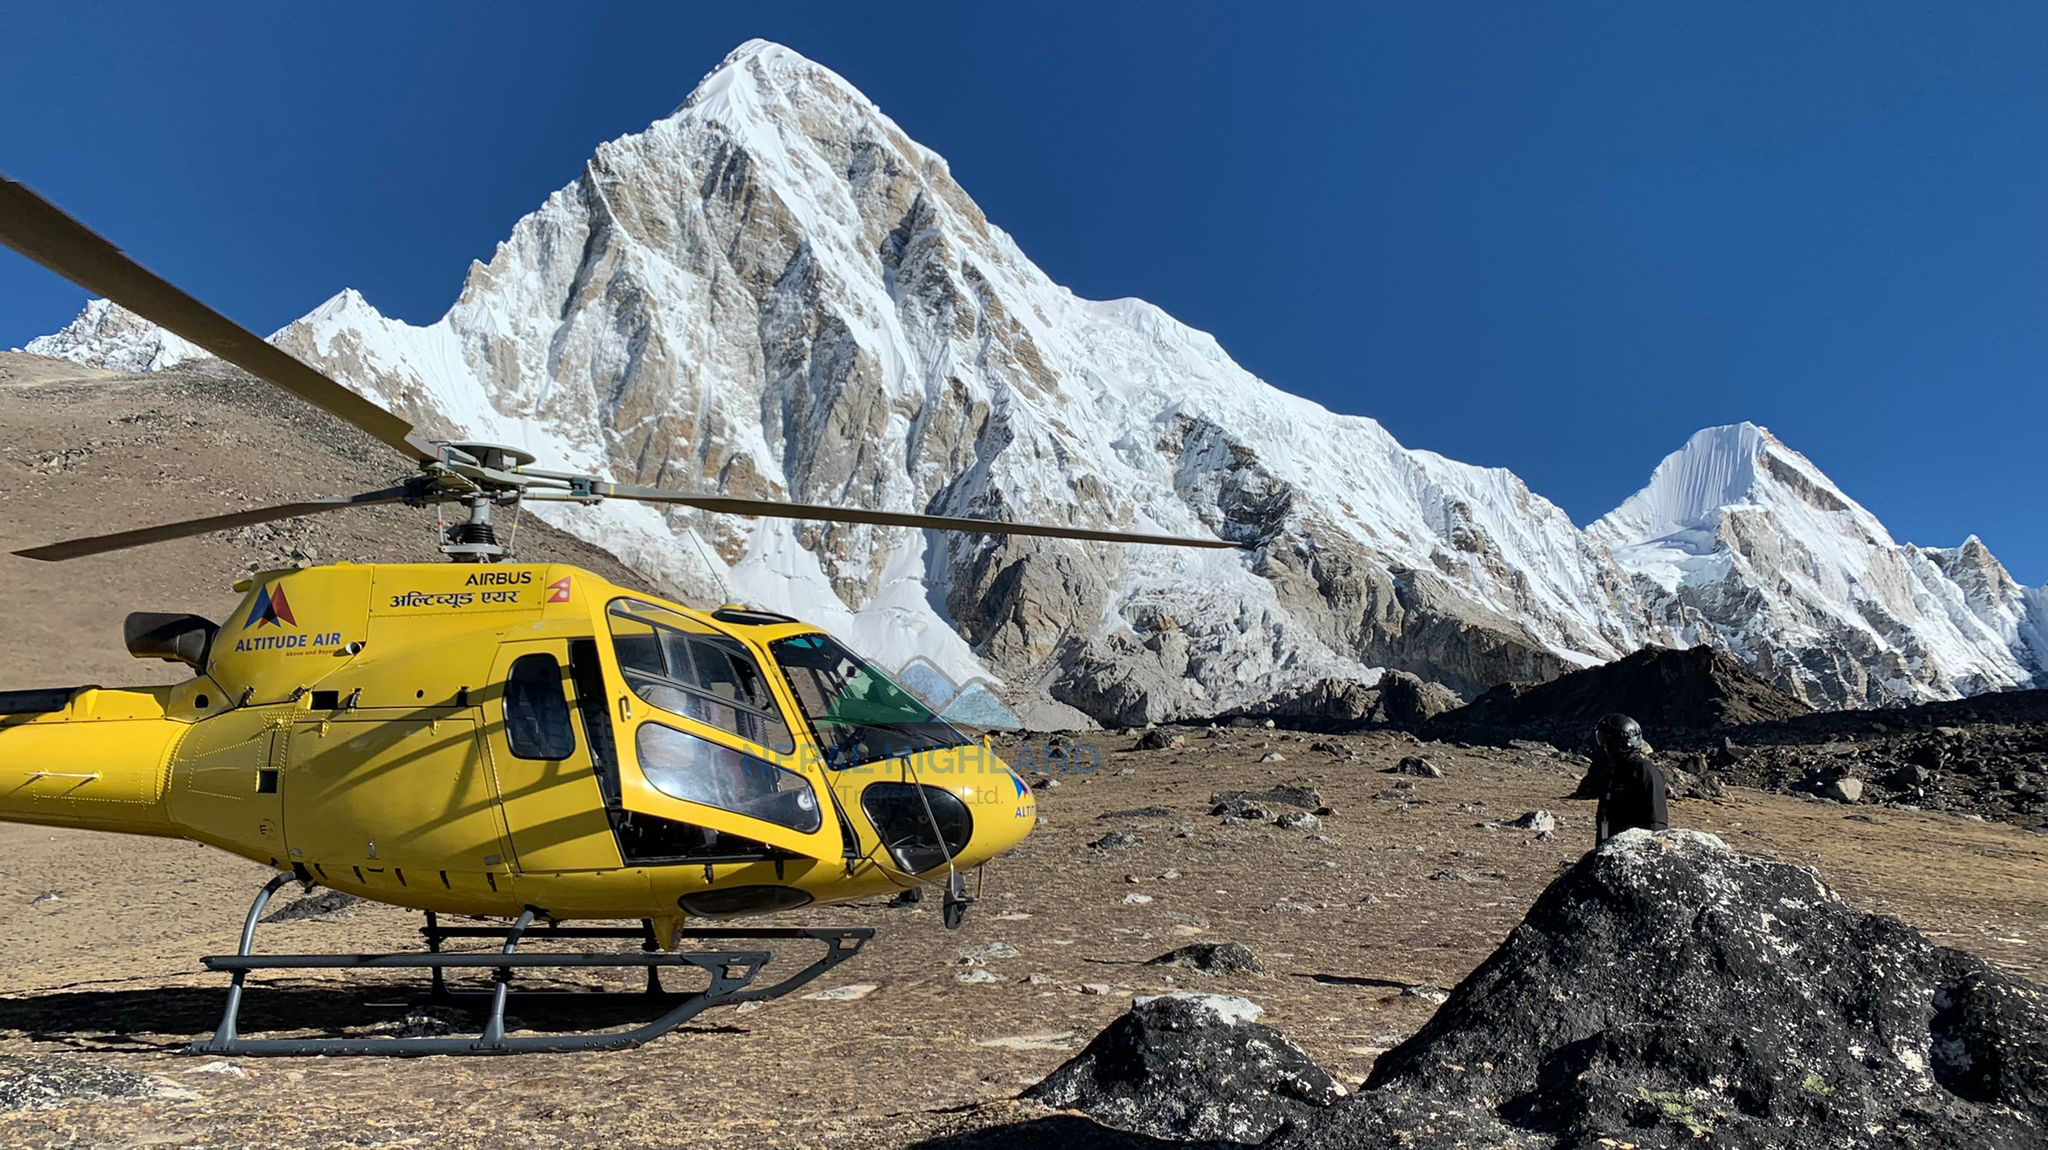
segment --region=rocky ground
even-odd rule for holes
[[[1795,719],[1748,726],[1711,737],[1695,752],[1713,776],[1735,784],[1787,792],[1840,796],[1853,792],[1858,803],[1953,812],[2005,821],[2039,830],[2048,827],[2048,690],[1995,695],[1897,710],[1818,713]]]
[[[1535,686],[1501,686],[1466,706],[1407,721],[1433,737],[1514,747],[1540,740],[1567,753],[1592,752],[1590,730],[1602,715],[1617,711],[1639,719],[1674,784],[1702,789],[1736,785],[1845,803],[1955,812],[2039,829],[2048,825],[2048,690],[2016,691],[1895,709],[1815,712],[1760,680],[1725,654],[1702,647],[1689,650],[1647,650]]]
[[[1079,738],[1054,786],[1040,785],[1045,824],[1018,854],[989,868],[983,900],[960,932],[941,931],[935,908],[874,905],[803,912],[786,921],[874,924],[884,932],[867,953],[819,987],[826,994],[713,1015],[640,1051],[603,1055],[401,1061],[208,1059],[178,1053],[217,1021],[222,981],[198,970],[197,955],[227,950],[262,869],[189,844],[0,826],[0,1108],[0,1141],[18,1145],[389,1146],[460,1137],[534,1145],[891,1147],[927,1140],[957,1145],[1033,1145],[1052,1135],[1040,1104],[1015,1100],[1124,1014],[1135,995],[1195,989],[1242,995],[1341,1086],[1357,1088],[1383,1054],[1417,1032],[1451,988],[1483,962],[1589,842],[1591,804],[1570,800],[1576,766],[1549,748],[1456,747],[1386,732],[1338,736],[1255,729],[1166,733],[1161,750],[1132,751],[1136,736]],[[1892,914],[2017,976],[2048,976],[2048,838],[2018,827],[1929,812],[1870,810],[1735,789],[1718,799],[1679,800],[1675,820],[1714,831],[1746,854],[1815,866],[1854,906]],[[325,977],[260,980],[248,1014],[260,1026],[403,1026],[415,988],[391,981],[352,991]],[[364,903],[264,927],[267,948],[362,950],[409,945],[417,920],[394,909]],[[1149,960],[1201,941],[1243,943],[1264,971],[1211,974]],[[577,1019],[514,1007],[528,1027],[563,1027]],[[1045,739],[1003,749],[1015,762],[1043,763]],[[1388,772],[1419,758],[1442,777]]]

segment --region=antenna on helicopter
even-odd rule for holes
[[[1226,549],[1244,546],[1227,540],[750,499],[608,482],[592,476],[533,468],[536,456],[519,448],[479,442],[429,441],[405,420],[268,342],[146,269],[111,243],[25,186],[0,175],[0,242],[87,289],[355,426],[418,462],[420,473],[393,487],[352,495],[302,501],[55,543],[14,552],[29,559],[66,560],[242,526],[363,506],[399,503],[411,506],[458,504],[465,514],[447,528],[439,548],[456,562],[487,563],[507,557],[492,520],[496,509],[527,501],[593,503],[616,498],[736,515],[1076,540]]]

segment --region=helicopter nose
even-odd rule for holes
[[[974,767],[957,791],[972,813],[972,832],[967,846],[955,860],[958,866],[975,866],[1013,851],[1037,826],[1037,799],[1028,786],[991,748],[976,748]]]

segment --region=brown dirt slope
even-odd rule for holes
[[[130,658],[121,645],[121,620],[131,610],[189,611],[219,620],[236,604],[232,583],[253,569],[338,561],[436,561],[432,511],[399,507],[352,510],[53,564],[14,557],[15,548],[302,498],[349,493],[387,486],[413,471],[405,459],[336,419],[227,366],[149,375],[120,375],[22,353],[0,353],[0,585],[8,588],[9,607],[0,630],[0,689],[87,683],[115,684],[172,681],[180,668]],[[602,550],[553,530],[528,515],[517,539],[523,559],[572,562],[629,586],[645,581]]]

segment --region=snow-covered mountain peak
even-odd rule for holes
[[[843,119],[845,111],[875,122],[900,148],[923,162],[937,157],[913,141],[854,85],[827,67],[782,44],[755,38],[738,47],[704,78],[669,118],[719,124],[745,143],[769,143],[760,132],[787,136],[791,130],[813,133],[820,126],[805,119],[823,106],[834,106]]]
[[[31,340],[22,350],[108,370],[142,372],[166,369],[208,355],[202,349],[105,299],[92,299],[63,330]]]
[[[1851,499],[1809,459],[1754,423],[1745,422],[1702,429],[1657,465],[1647,485],[1594,525],[1593,531],[1614,546],[1636,546],[1663,541],[1679,546],[1719,532],[1727,515],[1742,512],[1781,512],[1832,534],[1849,533],[1888,547],[1893,542],[1879,520]]]
[[[1910,700],[1953,689],[1984,690],[2029,685],[2043,670],[2043,660],[2026,639],[2030,608],[2026,595],[1979,542],[1946,551],[1898,545],[1876,517],[1849,497],[1812,462],[1761,427],[1743,423],[1705,429],[1661,462],[1644,488],[1587,529],[1638,580],[1667,627],[1685,643],[1706,642],[1744,654],[1783,684],[1818,704]],[[1795,655],[1813,648],[1842,652],[1824,663]]]

